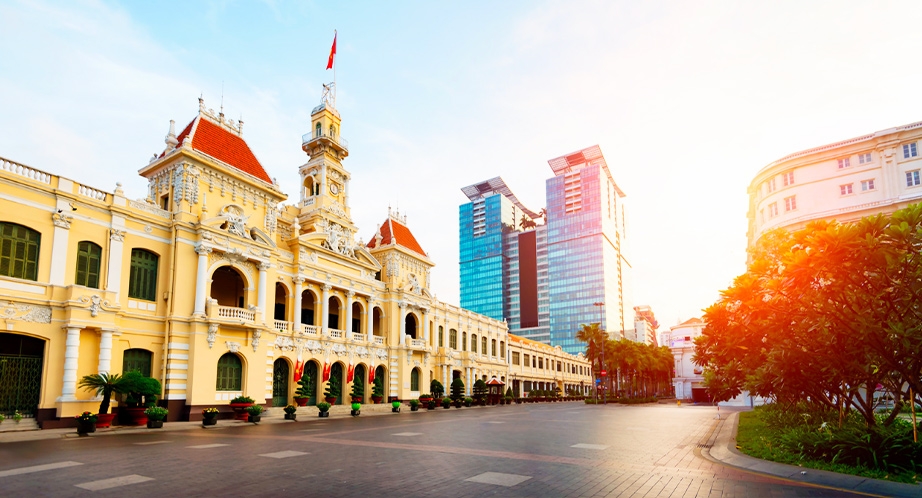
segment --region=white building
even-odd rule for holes
[[[655,317],[651,307],[647,305],[634,306],[634,327],[632,340],[652,345],[655,347],[665,343],[659,342],[656,332],[659,326],[659,324]]]

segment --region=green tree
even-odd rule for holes
[[[104,372],[103,373],[87,375],[82,378],[78,385],[82,389],[95,392],[96,396],[103,396],[97,413],[104,414],[108,413],[112,394],[121,392],[122,379],[119,374],[115,373],[111,374]]]
[[[459,376],[453,380],[451,386],[451,399],[454,401],[458,401],[464,399],[464,390],[465,386],[463,382]]]
[[[436,379],[432,379],[430,383],[430,392],[434,399],[439,399],[443,396],[445,392],[444,387],[441,382]]]
[[[294,395],[294,397],[299,398],[311,398],[313,395],[311,387],[311,377],[307,374],[303,374],[301,378],[299,379],[297,384],[299,386]]]

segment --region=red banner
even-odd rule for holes
[[[375,369],[373,368],[369,368],[369,377],[368,379],[369,385],[373,384],[375,376]]]
[[[293,375],[294,382],[298,382],[302,377],[303,376],[304,364],[299,360],[298,359],[294,368],[294,377]]]
[[[350,383],[353,381],[354,377],[354,373],[355,367],[351,364],[348,366],[346,383]]]
[[[323,377],[322,382],[325,382],[329,381],[331,372],[331,365],[327,363],[325,363],[323,369]]]

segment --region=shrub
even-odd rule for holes
[[[375,376],[373,384],[373,397],[384,397],[384,380],[383,376]]]
[[[447,397],[443,397],[441,401],[441,405],[444,407],[450,407],[450,406],[452,402],[451,398]]]
[[[163,407],[156,406],[152,406],[147,408],[144,412],[150,420],[159,421],[164,420],[168,414],[168,409]]]
[[[329,379],[324,395],[327,398],[339,398],[341,391],[340,381],[339,378],[334,376]]]
[[[420,406],[420,401],[417,399],[411,399],[409,402],[410,406],[413,408],[418,408],[419,404]]]
[[[399,408],[401,404],[400,401],[399,401],[396,400],[391,403],[392,404],[392,408]]]
[[[320,402],[316,405],[320,412],[326,412],[330,409],[331,405],[330,403],[323,401],[324,402]]]
[[[288,414],[292,414],[296,413],[297,409],[298,408],[294,405],[290,404],[283,408],[284,413]]]
[[[360,399],[364,398],[364,379],[360,376],[356,376],[353,381],[350,397],[354,399]]]
[[[464,398],[464,383],[460,377],[453,380],[451,386],[451,399],[459,401]]]
[[[444,386],[437,379],[433,379],[430,383],[430,390],[434,398],[440,398],[444,395],[445,391]]]
[[[311,379],[309,375],[305,374],[298,380],[298,386],[299,386],[294,395],[294,397],[301,398],[310,398],[314,393],[311,392]]]
[[[354,411],[359,411],[361,408],[361,403],[356,402],[351,404],[351,409]]]
[[[231,404],[254,403],[256,403],[254,399],[247,396],[237,396],[230,401]]]
[[[263,409],[262,405],[255,404],[254,405],[246,408],[247,413],[252,416],[258,416],[262,413]]]

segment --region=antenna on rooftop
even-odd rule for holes
[[[224,115],[223,110],[224,90],[224,81],[222,80],[221,100],[219,115],[222,119]]]

